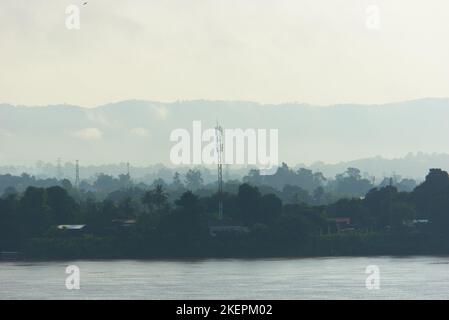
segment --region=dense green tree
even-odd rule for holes
[[[310,204],[312,201],[312,199],[308,191],[298,186],[294,185],[285,185],[282,192],[282,195],[285,203],[293,203],[297,204],[304,203]]]
[[[100,192],[104,192],[108,193],[118,189],[120,188],[120,184],[119,180],[109,175],[103,174],[103,173],[98,175],[96,180],[93,185],[96,190]]]
[[[17,249],[22,240],[22,229],[20,224],[21,222],[18,215],[18,210],[19,202],[16,194],[12,194],[0,199],[0,251],[12,251]]]
[[[185,240],[189,241],[198,240],[208,235],[207,222],[204,215],[204,208],[201,204],[199,198],[190,191],[187,191],[175,202],[176,206],[175,210],[169,215],[164,216],[161,218],[160,231],[164,234],[172,238],[178,238],[181,240]]]
[[[41,235],[47,230],[51,223],[51,220],[49,212],[49,208],[46,202],[46,191],[42,188],[28,187],[25,192],[23,196],[20,200],[20,211],[21,215],[20,219],[21,225],[23,229],[24,234],[28,236],[36,236]]]
[[[392,212],[392,207],[393,203],[398,196],[397,189],[393,186],[389,186],[378,189],[376,187],[368,192],[365,198],[364,205],[368,210],[371,218],[376,229],[383,229],[388,226],[390,226],[390,216]]]
[[[200,171],[196,169],[189,169],[185,175],[186,188],[189,190],[194,191],[198,189],[202,186],[203,182],[203,179]]]
[[[345,173],[336,175],[336,178],[333,184],[334,191],[340,194],[352,196],[356,196],[360,197],[365,195],[373,186],[370,180],[362,178],[361,174],[359,169],[355,168],[348,168]]]
[[[268,224],[272,223],[281,216],[282,210],[282,202],[276,195],[272,194],[265,194],[260,199],[260,215],[256,218],[256,222],[262,222]]]
[[[446,171],[439,169],[431,169],[424,182],[416,188],[412,194],[412,198],[417,210],[417,216],[422,219],[430,219],[433,230],[441,234],[448,234],[449,226],[449,177]]]
[[[390,217],[390,225],[393,229],[397,230],[404,229],[404,227],[416,218],[416,211],[413,205],[408,203],[402,202],[393,202]]]
[[[263,182],[263,178],[260,174],[260,170],[258,169],[250,169],[247,176],[243,177],[243,182],[246,183],[256,186],[261,185]]]
[[[239,215],[244,223],[249,225],[255,223],[260,212],[260,201],[261,195],[258,188],[254,186],[247,184],[243,184],[239,186],[238,197]]]
[[[76,204],[73,198],[69,196],[67,191],[61,187],[55,186],[46,189],[46,203],[49,208],[49,212],[50,222],[54,224],[69,224],[74,222],[76,213],[78,209]]]
[[[175,190],[179,190],[184,188],[184,185],[181,180],[181,175],[177,172],[175,172],[173,176],[173,181],[171,185],[171,188]]]
[[[163,210],[167,210],[168,204],[167,200],[168,198],[167,194],[164,190],[162,185],[157,185],[155,188],[149,191],[145,192],[145,193],[142,199],[143,204],[145,204],[149,212],[151,212]]]

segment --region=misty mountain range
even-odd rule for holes
[[[449,146],[445,139],[449,136],[449,98],[429,98],[417,100],[379,105],[361,105],[351,104],[328,106],[315,106],[297,103],[269,105],[240,101],[182,101],[167,103],[133,100],[109,104],[93,108],[85,108],[71,105],[41,106],[30,107],[5,104],[0,105],[0,165],[33,166],[38,160],[54,163],[58,157],[64,162],[73,162],[79,158],[81,165],[96,165],[129,162],[136,167],[159,163],[170,165],[169,152],[174,143],[169,140],[170,132],[177,128],[184,128],[192,132],[192,120],[202,120],[203,129],[214,127],[217,119],[224,128],[279,129],[279,160],[293,167],[298,164],[322,171],[328,176],[333,176],[351,165],[376,176],[387,176],[394,173],[407,177],[423,178],[430,166],[449,170]]]

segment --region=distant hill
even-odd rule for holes
[[[316,162],[309,166],[303,165],[298,165],[295,167],[306,167],[314,171],[321,171],[326,177],[335,177],[335,175],[343,172],[350,167],[359,168],[363,174],[376,177],[376,181],[379,182],[385,177],[400,176],[403,178],[412,178],[422,182],[429,171],[430,168],[442,168],[445,170],[449,170],[449,154],[429,154],[419,153],[413,154],[411,153],[401,158],[388,159],[377,157],[341,162],[334,164],[328,164],[321,162]]]
[[[218,119],[225,128],[279,128],[279,159],[291,165],[298,163],[310,164],[319,161],[338,164],[332,165],[314,164],[310,167],[320,169],[331,175],[350,165],[378,174],[395,172],[408,176],[422,177],[430,164],[449,170],[449,145],[447,141],[449,134],[449,98],[429,98],[425,99],[379,105],[353,105],[317,106],[295,103],[272,105],[261,105],[253,102],[235,101],[183,101],[168,103],[135,100],[118,102],[90,109],[68,105],[27,107],[23,106],[0,105],[0,165],[32,165],[38,160],[55,163],[57,158],[70,162],[79,159],[82,164],[99,164],[129,162],[136,165],[146,165],[158,163],[169,164],[169,152],[172,144],[169,140],[170,132],[176,128],[185,128],[191,131],[193,120],[202,120],[205,127],[213,127]],[[411,152],[421,152],[425,153],[394,160],[385,160],[403,157]]]

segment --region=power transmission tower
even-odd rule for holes
[[[76,169],[75,185],[76,188],[79,188],[80,183],[79,168],[79,160],[76,160],[76,166],[75,171]]]
[[[223,154],[224,150],[223,141],[223,128],[217,123],[215,130],[216,139],[217,161],[218,184],[218,217],[221,221],[223,218],[223,163]]]

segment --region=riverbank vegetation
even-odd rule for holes
[[[257,182],[258,176],[254,173],[241,182],[228,187],[223,196],[224,218],[218,220],[218,194],[201,189],[199,177],[192,171],[189,185],[183,184],[177,176],[169,187],[161,182],[145,188],[129,183],[129,176],[122,179],[123,185],[108,193],[102,191],[101,196],[95,192],[74,187],[67,180],[61,185],[43,187],[29,186],[22,192],[7,187],[0,201],[0,251],[18,251],[29,259],[118,258],[244,257],[276,257],[299,256],[449,254],[449,176],[444,170],[432,169],[423,182],[410,191],[402,191],[390,182],[349,197],[335,197],[319,187],[320,176],[315,176],[316,185],[312,195],[300,187],[289,184],[271,189]],[[349,171],[345,177],[341,177],[341,183],[350,179],[363,180],[357,172]],[[361,181],[359,190],[370,181]],[[348,182],[346,188],[358,188]]]

